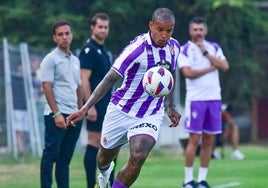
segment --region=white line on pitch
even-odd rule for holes
[[[212,187],[215,188],[223,188],[234,187],[240,185],[240,183],[238,182],[231,182],[229,183],[215,186]]]

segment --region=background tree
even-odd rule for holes
[[[148,23],[151,18],[152,11],[159,7],[167,7],[174,11],[176,18],[176,23],[173,37],[182,43],[186,42],[189,38],[188,31],[188,24],[191,18],[195,16],[203,16],[207,20],[209,28],[208,40],[215,40],[221,45],[230,63],[230,71],[221,74],[223,101],[231,103],[235,106],[237,112],[250,110],[252,106],[252,102],[264,97],[268,90],[267,82],[268,78],[266,60],[267,62],[268,23],[267,21],[268,11],[263,11],[257,6],[257,2],[265,2],[253,0],[249,1],[245,0],[185,0],[181,1],[175,0],[157,0],[153,1],[149,0],[119,0],[115,1],[107,0],[91,0],[87,1],[67,0],[26,0],[22,1],[18,0],[0,0],[0,36],[7,37],[9,42],[16,43],[23,41],[36,48],[41,49],[45,52],[49,51],[55,45],[51,39],[52,33],[51,25],[58,19],[66,19],[70,21],[73,27],[74,39],[72,46],[73,50],[80,49],[90,35],[89,30],[89,23],[90,19],[96,12],[103,11],[108,13],[111,18],[111,29],[107,44],[108,49],[116,56],[137,34],[147,32],[148,28]],[[182,92],[184,89],[184,80],[181,79]],[[181,101],[184,101],[184,96],[181,94]]]

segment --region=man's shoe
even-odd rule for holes
[[[215,159],[221,159],[222,158],[220,153],[218,151],[214,150],[213,150],[212,154],[212,158]]]
[[[238,150],[234,150],[236,151],[233,151],[231,155],[231,159],[238,160],[243,160],[245,157],[243,153]]]
[[[191,181],[187,183],[183,183],[183,184],[182,188],[196,188],[196,182],[195,184],[194,180]]]
[[[210,188],[210,187],[206,181],[200,181],[202,182],[198,182],[196,186],[196,188]]]
[[[112,161],[109,168],[108,167],[107,171],[101,172],[102,171],[98,170],[99,173],[98,178],[98,187],[101,188],[108,188],[110,187],[110,183],[109,181],[110,175],[112,171],[113,170],[115,165],[113,161]]]

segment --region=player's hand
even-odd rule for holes
[[[217,68],[213,65],[212,65],[208,68],[209,72],[216,70],[215,69]]]
[[[197,45],[203,54],[203,51],[204,53],[206,49],[205,48],[203,39],[199,38],[195,41],[196,46]]]
[[[174,108],[168,108],[167,113],[168,116],[171,121],[172,124],[168,126],[171,127],[176,127],[179,123],[181,116],[181,114],[177,112]]]
[[[54,118],[55,125],[59,128],[63,129],[67,129],[67,124],[63,115],[61,114],[60,114]]]
[[[66,119],[67,125],[75,126],[75,122],[76,123],[81,120],[82,120],[86,113],[86,111],[81,109],[77,111],[70,114]]]
[[[96,121],[97,119],[97,111],[95,107],[94,106],[90,108],[87,112],[87,119],[91,121]]]

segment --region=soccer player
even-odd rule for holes
[[[172,11],[166,8],[160,8],[155,10],[149,23],[149,31],[136,37],[122,52],[116,60],[109,71],[99,85],[95,89],[86,103],[80,110],[67,117],[67,122],[71,124],[82,119],[86,113],[96,102],[100,100],[119,78],[124,77],[122,85],[113,94],[108,107],[103,124],[101,139],[101,145],[97,157],[97,163],[99,174],[98,179],[99,187],[102,188],[106,187],[113,165],[112,161],[117,156],[121,146],[129,142],[130,150],[130,154],[128,162],[119,171],[113,184],[112,188],[126,188],[131,186],[138,177],[143,164],[157,140],[164,114],[164,101],[165,97],[156,98],[148,95],[144,90],[142,86],[142,80],[143,76],[148,69],[155,66],[165,66],[175,75],[177,60],[180,50],[180,44],[175,39],[171,38],[174,28],[175,22],[175,17]],[[180,119],[180,115],[175,108],[172,91],[167,97],[167,113],[171,121],[170,127],[176,127]]]
[[[52,188],[52,180],[53,166],[55,162],[55,178],[57,183],[57,187],[62,188],[69,188],[69,165],[72,158],[76,143],[79,137],[81,128],[81,121],[76,122],[75,126],[68,126],[65,118],[72,112],[76,111],[83,106],[83,102],[80,75],[80,63],[78,58],[71,53],[70,47],[73,37],[70,24],[64,20],[59,20],[53,26],[53,39],[57,46],[54,50],[47,54],[41,63],[41,76],[42,85],[46,100],[44,110],[45,134],[45,147],[42,154],[40,170],[41,188]]]
[[[233,150],[231,154],[231,159],[234,159],[241,160],[245,158],[244,154],[238,149],[239,143],[239,130],[238,126],[232,117],[231,112],[231,105],[225,104],[223,104],[222,107],[222,115],[223,133],[221,136],[222,136],[223,142],[224,144],[229,138],[232,146],[232,148]]]
[[[108,36],[110,19],[106,13],[98,13],[93,16],[90,24],[91,32],[91,36],[88,40],[86,44],[81,50],[79,57],[80,62],[81,66],[81,76],[83,89],[83,93],[84,101],[87,101],[93,91],[109,70],[112,64],[111,59],[111,55],[107,51],[104,45],[106,37]],[[103,121],[106,110],[111,97],[111,90],[109,90],[103,98],[97,103],[88,110],[87,115],[87,123],[88,141],[84,158],[84,165],[86,173],[87,181],[87,188],[94,188],[96,181],[96,158],[98,150],[100,146],[100,141],[102,126]],[[114,176],[111,174],[110,183],[111,185],[113,182]]]
[[[20,63],[17,67],[16,71],[12,72],[11,78],[12,80],[12,94],[13,98],[14,114],[15,126],[13,127],[16,133],[16,138],[18,154],[19,156],[23,156],[29,154],[30,150],[30,148],[29,144],[27,140],[27,135],[29,134],[29,130],[27,114],[27,106],[26,95],[25,91],[23,73],[23,69],[21,64]]]
[[[228,71],[229,65],[219,45],[214,42],[207,41],[205,38],[208,32],[207,25],[204,19],[199,17],[195,17],[190,21],[189,28],[189,33],[192,39],[182,46],[182,52],[179,57],[179,66],[186,80],[186,90],[185,113],[185,130],[190,133],[189,140],[185,152],[185,178],[183,183],[183,187],[188,188],[199,186],[205,188],[210,187],[206,181],[207,173],[212,151],[214,144],[214,136],[222,131],[221,124],[221,90],[219,80],[219,70]],[[193,165],[197,147],[201,140],[200,162],[200,166],[198,174],[197,185],[196,184],[193,177]]]

